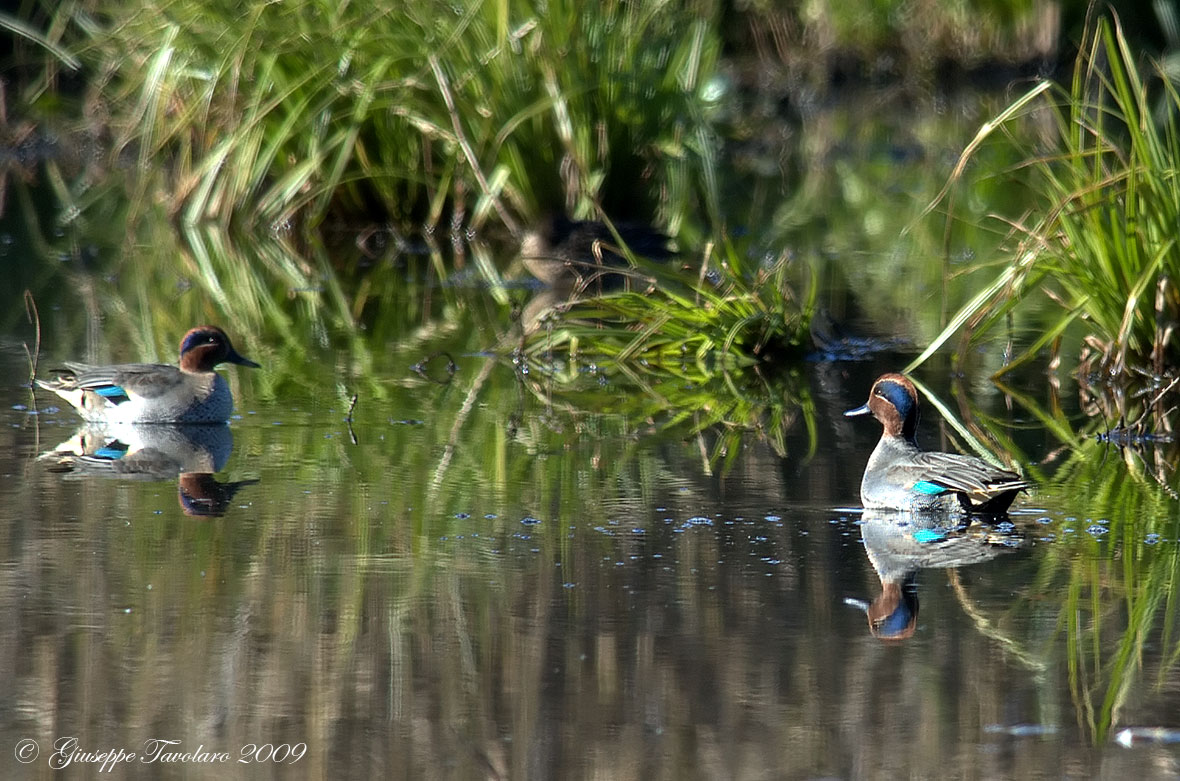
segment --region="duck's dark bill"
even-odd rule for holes
[[[251,360],[246,358],[235,352],[232,352],[226,359],[227,362],[254,368],[262,368],[261,365]]]
[[[868,405],[866,404],[859,407],[845,411],[843,414],[848,417],[868,414],[871,412]]]

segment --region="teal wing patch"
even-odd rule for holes
[[[921,529],[913,533],[913,538],[916,542],[923,543],[928,543],[940,541],[945,539],[946,535],[941,532],[931,529]]]
[[[912,490],[916,491],[925,495],[936,496],[948,492],[946,487],[935,483],[923,480],[917,482],[912,486]]]
[[[116,405],[130,401],[130,397],[124,389],[117,385],[108,385],[93,388],[92,390],[99,395],[107,399]]]

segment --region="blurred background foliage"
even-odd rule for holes
[[[162,169],[167,175],[143,184],[187,222],[210,219],[269,229],[299,223],[391,221],[404,231],[441,226],[461,233],[490,223],[511,233],[548,212],[650,220],[679,237],[682,223],[697,225],[684,236],[692,246],[723,223],[713,162],[721,146],[718,135],[762,145],[767,121],[809,117],[842,92],[900,86],[913,96],[967,86],[1003,87],[1014,79],[1053,72],[1072,57],[1070,46],[1080,36],[1085,4],[996,0],[987,3],[673,2],[608,2],[589,9],[578,3],[494,0],[466,3],[242,3],[155,0],[112,6],[89,0],[46,4],[24,2],[11,17],[9,114],[99,135],[104,155],[121,167]],[[1163,27],[1145,2],[1123,13],[1144,20],[1140,34],[1147,39]]]

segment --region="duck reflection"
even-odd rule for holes
[[[238,490],[259,480],[218,482],[213,475],[224,467],[234,447],[230,427],[223,425],[150,425],[89,423],[79,428],[70,438],[40,456],[54,472],[134,480],[161,481],[176,479],[178,483],[178,503],[187,516],[210,517],[223,515]]]
[[[1009,523],[987,524],[974,520],[955,519],[941,514],[866,510],[862,516],[861,533],[867,555],[881,582],[881,592],[871,603],[850,599],[845,601],[866,611],[871,634],[881,640],[902,641],[914,635],[918,613],[917,572],[922,569],[959,567],[984,562],[1021,547],[1025,538]]]

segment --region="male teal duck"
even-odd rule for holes
[[[227,381],[213,368],[225,362],[259,368],[258,364],[238,354],[223,330],[214,326],[201,326],[187,331],[180,345],[179,366],[156,364],[124,364],[99,367],[67,362],[50,380],[38,380],[37,385],[52,391],[70,403],[86,421],[105,423],[225,423],[233,411],[233,399]]]
[[[883,425],[883,433],[866,466],[861,485],[861,499],[865,508],[916,511],[963,511],[968,513],[997,515],[1005,513],[1017,494],[1031,485],[1017,473],[997,468],[978,458],[967,455],[921,451],[916,441],[919,412],[917,391],[912,382],[901,374],[888,373],[875,380],[867,404],[843,413],[847,416],[871,414]]]

